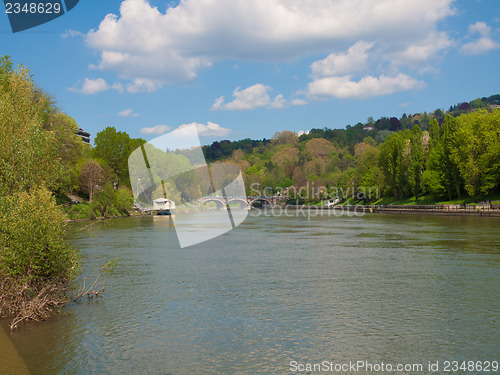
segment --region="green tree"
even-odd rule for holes
[[[439,141],[440,135],[440,129],[438,121],[436,119],[432,119],[429,124],[429,130],[430,140],[429,144],[431,149],[436,146],[436,145]]]
[[[44,130],[43,126],[51,109],[51,105],[35,86],[27,69],[22,66],[14,70],[9,57],[2,57],[0,61],[0,131],[2,138],[0,145],[0,317],[12,315],[17,316],[12,324],[27,319],[44,319],[50,309],[67,301],[65,292],[69,282],[73,279],[77,266],[75,253],[65,241],[65,217],[56,205],[51,193],[46,187],[53,186],[61,170],[53,133]]]
[[[424,168],[424,163],[423,144],[422,146],[423,139],[423,135],[422,131],[417,123],[413,128],[410,140],[410,151],[409,180],[412,191],[417,201],[421,193],[422,189],[422,175]]]
[[[458,154],[457,151],[458,142],[457,135],[457,124],[455,119],[451,115],[447,115],[444,120],[441,131],[440,142],[442,151],[441,156],[441,165],[440,165],[443,178],[443,184],[450,200],[456,197],[461,198],[462,181],[457,161]]]
[[[491,113],[483,111],[462,115],[456,119],[458,126],[457,135],[457,144],[456,157],[461,176],[464,182],[464,187],[468,194],[472,196],[489,193],[500,186],[500,111],[495,111]]]
[[[31,79],[29,71],[23,67],[13,70],[10,60],[4,57],[0,64],[0,134],[2,134],[2,142],[0,142],[0,195],[10,195],[16,192],[29,191],[34,188],[52,183],[61,171],[52,134],[43,129],[41,114],[44,110],[45,103],[35,101],[34,85]]]
[[[410,132],[408,131],[392,133],[380,147],[380,166],[383,172],[386,184],[395,196],[400,199],[406,196],[409,192],[408,171],[409,141],[409,136]]]
[[[118,131],[113,127],[108,127],[97,133],[94,142],[93,155],[97,158],[102,159],[115,173],[118,183],[130,186],[128,164],[128,158],[133,150],[145,143],[145,141],[141,139],[131,139],[126,132]]]
[[[78,166],[81,161],[90,152],[90,147],[76,134],[79,128],[75,120],[71,117],[62,112],[51,113],[43,127],[53,135],[53,141],[57,151],[58,159],[61,165],[62,170],[52,187],[53,190],[61,190],[65,192],[71,191],[74,186],[78,184]]]

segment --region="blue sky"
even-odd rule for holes
[[[54,97],[63,111],[74,117],[80,126],[94,135],[107,126],[113,126],[130,134],[148,140],[185,124],[197,123],[203,144],[219,139],[270,138],[275,132],[285,130],[300,131],[318,127],[343,128],[347,125],[366,121],[368,117],[395,116],[448,107],[459,102],[500,93],[500,5],[498,0],[187,0],[180,1],[138,0],[82,0],[73,10],[58,19],[32,29],[12,34],[6,13],[0,15],[0,54],[9,54],[14,61],[30,67],[38,85]]]

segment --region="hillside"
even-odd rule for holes
[[[425,202],[444,200],[473,200],[499,194],[500,180],[500,94],[451,106],[447,112],[437,109],[431,113],[405,114],[401,117],[383,117],[375,121],[370,117],[365,124],[359,123],[353,126],[347,125],[345,129],[314,129],[299,135],[289,131],[278,132],[269,140],[261,140],[219,141],[203,147],[207,161],[229,161],[238,165],[244,173],[249,195],[260,195],[267,186],[267,192],[284,190],[292,186],[296,188],[307,187],[301,190],[303,196],[296,199],[304,203],[318,202],[325,198],[334,196],[372,202],[384,197],[392,197],[399,200],[412,198],[417,201],[425,196]]]

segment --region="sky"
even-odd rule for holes
[[[316,128],[340,128],[373,119],[447,108],[457,103],[500,93],[500,0],[187,0],[177,1],[151,0],[80,0],[79,4],[64,16],[29,30],[12,33],[5,10],[0,15],[0,55],[10,55],[14,62],[28,66],[37,85],[56,99],[58,107],[76,120],[80,127],[94,135],[109,125],[132,136],[149,140],[188,124],[196,125],[203,145],[220,139],[271,138],[275,132],[286,130],[298,132]]]

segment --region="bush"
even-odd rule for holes
[[[93,201],[91,205],[92,209],[92,214],[96,217],[102,216],[104,217],[124,215],[128,215],[128,211],[132,209],[134,199],[129,189],[124,187],[116,190],[112,187],[110,183],[104,185],[102,190],[96,193]]]
[[[6,197],[0,197],[0,317],[15,316],[10,328],[14,327],[23,320],[42,320],[49,316],[51,308],[60,306],[68,301],[67,291],[69,283],[76,275],[78,270],[77,255],[65,241],[65,216],[56,205],[55,200],[47,189],[36,189],[29,193],[25,192],[15,193]]]
[[[133,198],[131,191],[127,188],[123,187],[115,191],[114,201],[114,205],[119,212],[123,214],[128,214],[128,211],[132,210],[134,201],[134,196]]]
[[[69,281],[75,275],[76,258],[75,253],[65,241],[65,217],[56,205],[51,193],[45,189],[40,189],[29,193],[23,192],[0,198],[0,272],[5,276],[22,276],[33,280],[47,279],[61,281]]]
[[[91,206],[89,202],[84,202],[70,206],[67,210],[67,214],[69,219],[73,220],[84,219],[90,219],[93,217],[92,214],[92,210]]]

